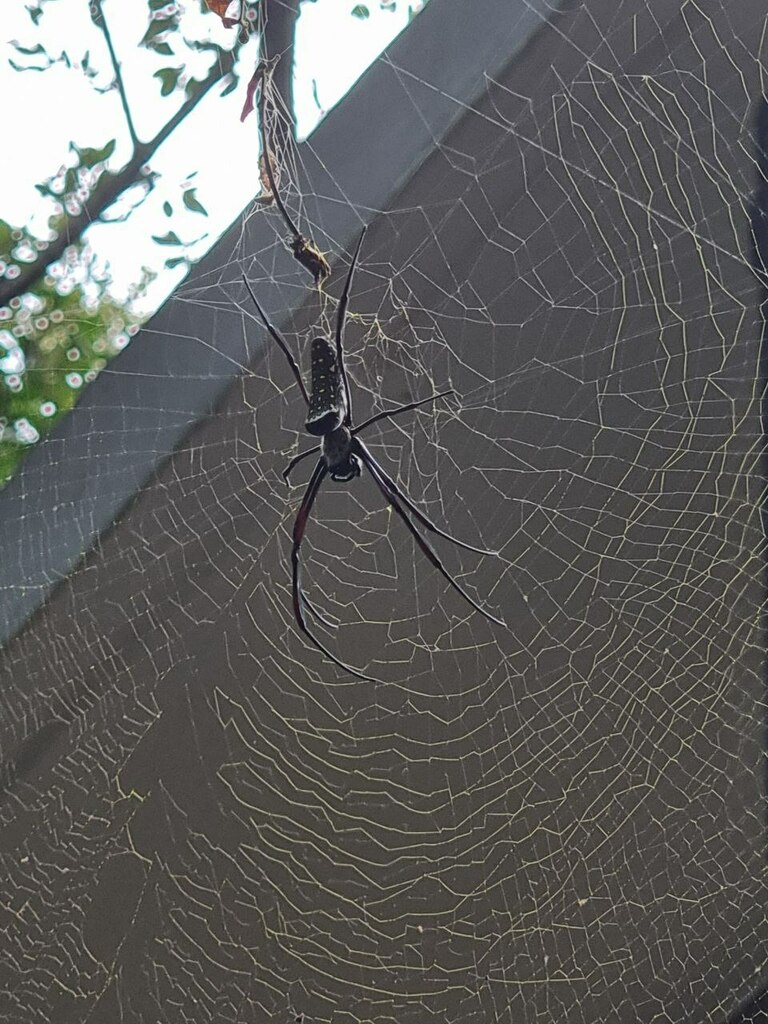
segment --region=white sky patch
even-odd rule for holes
[[[146,266],[158,274],[142,308],[156,309],[184,277],[185,268],[165,269],[165,259],[184,254],[199,260],[259,191],[257,166],[258,124],[255,114],[239,123],[246,85],[256,61],[255,39],[242,52],[239,88],[223,99],[220,86],[214,89],[158,151],[150,166],[160,177],[154,190],[124,222],[95,226],[88,233],[88,241],[111,270],[115,295],[122,299]],[[33,63],[35,58],[22,58],[10,43],[0,44],[0,90],[3,97],[24,97],[22,102],[4,102],[4,158],[0,163],[0,216],[15,226],[27,225],[45,237],[50,207],[34,187],[71,160],[70,142],[97,148],[116,137],[118,144],[110,165],[116,170],[131,157],[130,141],[117,91],[97,92],[78,65],[87,50],[91,66],[99,72],[94,84],[103,90],[112,79],[105,38],[91,23],[86,0],[56,0],[45,5],[37,29],[22,5],[3,4],[3,38],[30,47],[41,41],[52,58],[66,50],[74,67],[60,63],[43,71],[15,71],[8,62]],[[362,20],[352,16],[353,0],[321,0],[303,4],[297,30],[295,95],[298,136],[307,138],[324,114],[338,102],[376,57],[407,24],[409,9],[424,6],[418,1],[399,0],[396,10],[382,9],[377,0],[367,4],[371,16]],[[159,80],[152,75],[159,67],[180,65],[179,57],[161,58],[138,45],[148,23],[145,0],[104,0],[104,10],[121,65],[138,138],[149,141],[182,103],[182,92],[162,100]],[[226,42],[236,30],[225,30],[214,17],[197,13],[197,1],[186,3],[185,27],[199,26],[218,42]],[[180,202],[183,189],[193,186],[209,217],[185,210]],[[206,54],[192,54],[186,70],[200,77],[205,74]],[[186,248],[158,245],[151,237],[164,235],[174,230]],[[173,206],[174,214],[167,218],[162,209],[166,200]]]

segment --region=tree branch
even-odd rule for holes
[[[150,142],[137,144],[131,160],[116,174],[105,173],[79,215],[70,218],[55,240],[33,262],[19,264],[20,274],[14,280],[0,279],[0,306],[6,306],[11,299],[27,292],[37,279],[43,276],[48,266],[60,259],[68,246],[79,241],[84,232],[101,218],[107,209],[132,185],[139,183],[141,167],[149,161],[159,148],[209,91],[231,71],[234,64],[234,53],[224,51],[194,95],[186,101]]]
[[[20,275],[12,280],[0,278],[0,306],[5,306],[13,298],[25,294],[53,263],[60,259],[68,246],[78,242],[86,230],[101,219],[106,210],[130,187],[140,182],[140,171],[172,133],[211,89],[233,69],[235,58],[234,52],[223,52],[194,96],[187,100],[153,139],[146,143],[139,142],[135,136],[119,67],[102,14],[102,29],[110,51],[122,104],[134,144],[134,153],[130,161],[116,174],[104,174],[80,214],[69,219],[54,241],[33,262],[19,264]],[[299,0],[270,0],[265,6],[267,15],[263,28],[261,43],[262,56],[281,54],[273,83],[290,117],[290,123],[276,118],[276,132],[284,128],[287,136],[293,136],[293,86],[295,25],[298,15]],[[98,10],[101,15],[101,0],[97,0]]]

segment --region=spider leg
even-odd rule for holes
[[[447,533],[431,521],[414,503],[395,481],[383,468],[362,441],[358,440],[354,443],[355,452],[362,458],[369,469],[373,466],[382,479],[395,495],[410,511],[425,528],[464,549],[485,555],[498,555],[498,552],[473,546]]]
[[[374,681],[370,678],[340,660],[309,630],[304,617],[304,610],[306,599],[301,588],[300,575],[300,550],[312,508],[323,481],[328,471],[325,461],[322,457],[317,463],[308,484],[293,526],[293,541],[291,553],[293,610],[298,627],[311,643],[332,662],[344,671],[366,681]]]
[[[321,446],[317,445],[310,449],[307,449],[299,453],[293,457],[283,472],[282,475],[287,486],[289,483],[289,476],[297,464],[305,458],[319,451]]]
[[[328,630],[336,630],[339,624],[340,623],[332,621],[323,614],[309,599],[306,594],[302,593],[302,600],[306,608],[314,618],[324,624]]]
[[[432,395],[427,398],[399,406],[394,409],[381,412],[371,417],[360,425],[352,430],[352,434],[356,435],[374,423],[386,418],[390,418],[432,402],[438,399],[455,393],[454,389],[448,389],[446,391]]]
[[[367,467],[372,477],[387,501],[402,520],[424,554],[432,564],[443,576],[464,598],[474,609],[496,624],[506,626],[504,622],[487,611],[471,597],[451,575],[445,568],[437,554],[427,540],[421,536],[405,512],[398,497],[381,475],[375,462],[369,458],[367,451],[357,440],[355,444],[357,452]]]
[[[341,296],[337,313],[336,336],[336,352],[339,371],[343,382],[347,407],[345,422],[347,426],[351,424],[351,395],[344,361],[343,344],[343,335],[346,317],[350,290],[359,254],[367,228],[363,227],[360,237],[351,262],[343,291]]]
[[[299,386],[301,392],[306,404],[309,405],[309,398],[298,366],[286,343],[281,337],[275,328],[268,319],[265,313],[259,303],[252,288],[245,275],[241,275],[254,304],[263,323],[269,333],[276,342],[285,355],[294,376]]]

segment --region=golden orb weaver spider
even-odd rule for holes
[[[355,249],[337,311],[334,346],[326,337],[316,336],[312,342],[311,390],[308,395],[298,366],[286,343],[267,317],[244,274],[243,280],[265,328],[285,355],[308,409],[305,427],[309,434],[322,438],[321,443],[294,456],[282,474],[287,484],[290,474],[297,464],[308,456],[320,452],[320,456],[311,475],[294,522],[291,554],[293,610],[298,627],[313,645],[338,667],[364,680],[371,679],[335,656],[309,629],[303,612],[326,622],[304,594],[301,584],[300,550],[314,503],[326,475],[336,482],[346,482],[360,476],[363,464],[387,502],[404,523],[425,556],[459,594],[477,611],[496,624],[505,626],[504,622],[493,615],[476,602],[446,569],[432,546],[419,532],[409,517],[408,512],[426,529],[467,550],[487,555],[498,553],[473,546],[452,536],[433,523],[412,501],[380,464],[359,437],[361,432],[376,422],[397,416],[454,393],[453,388],[379,413],[357,426],[353,424],[350,388],[344,361],[343,338],[350,290],[365,232],[364,228]]]

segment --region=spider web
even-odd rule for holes
[[[210,351],[212,376],[228,333],[240,334],[248,351],[230,388],[3,653],[2,945],[0,1011],[6,1021],[188,1021],[457,1022],[723,1021],[762,982],[768,929],[763,799],[761,332],[763,170],[757,126],[765,63],[765,13],[757,2],[613,2],[554,10],[522,54],[493,76],[472,104],[447,95],[454,124],[384,210],[364,207],[312,142],[286,159],[281,180],[292,211],[338,263],[326,296],[308,292],[306,273],[289,259],[275,211],[250,209],[212,256],[207,272],[176,295],[179,349]],[[377,680],[367,684],[341,673],[297,635],[291,608],[288,538],[311,463],[297,469],[289,491],[279,474],[301,445],[304,406],[281,352],[265,342],[239,277],[245,272],[306,372],[311,334],[330,331],[353,237],[370,222],[349,310],[347,355],[356,419],[452,386],[455,396],[369,430],[365,441],[422,510],[457,537],[499,553],[485,558],[434,540],[450,572],[509,628],[488,624],[426,563],[367,475],[347,486],[324,484],[302,553],[307,594],[334,627],[315,624],[325,644]],[[385,57],[418,110],[431,80],[397,65],[397,48]],[[126,396],[113,424],[124,450],[133,450]],[[330,235],[319,195],[347,217]],[[94,490],[118,486],[107,467]],[[199,328],[205,314],[216,318],[216,336]]]

